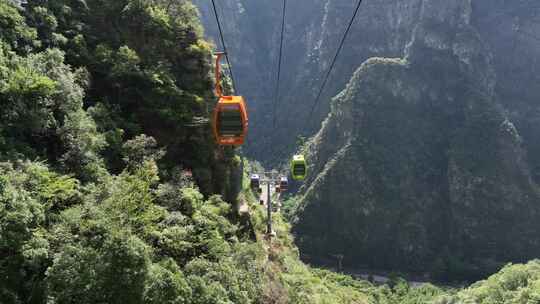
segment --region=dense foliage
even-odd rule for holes
[[[467,303],[490,304],[517,303],[521,304],[536,303],[540,303],[540,262],[537,260],[527,263],[529,264],[508,265],[496,274],[483,281],[478,282],[467,288],[453,295],[446,295],[438,297],[434,303],[437,304],[463,304]]]
[[[209,130],[208,113],[214,99],[211,88],[210,47],[202,38],[196,11],[189,2],[143,1],[30,1],[23,9],[10,1],[2,0],[0,4],[0,221],[0,298],[2,303],[251,303],[262,293],[260,273],[253,265],[262,255],[260,246],[251,243],[235,222],[232,199],[228,204],[213,192],[233,197],[239,162],[232,154],[222,155],[216,152]]]
[[[148,1],[138,0],[106,1],[75,1],[67,0],[45,1],[28,1],[24,11],[19,11],[6,0],[2,3],[2,24],[8,29],[2,32],[4,54],[9,49],[25,58],[14,59],[12,55],[5,54],[6,60],[14,66],[5,78],[10,79],[5,93],[17,109],[24,103],[22,93],[28,98],[33,94],[35,102],[24,105],[29,110],[25,121],[12,116],[18,123],[34,128],[28,132],[38,131],[48,137],[32,138],[33,143],[42,151],[27,151],[49,160],[60,161],[56,156],[64,152],[66,166],[76,166],[82,154],[95,159],[86,161],[95,164],[99,158],[85,154],[101,152],[102,160],[111,172],[119,173],[123,170],[122,143],[142,133],[155,138],[159,146],[168,147],[160,165],[164,170],[179,167],[190,169],[204,194],[228,193],[229,166],[221,166],[219,161],[228,160],[231,156],[215,155],[215,147],[209,131],[209,112],[215,101],[212,90],[211,45],[202,39],[202,31],[196,10],[189,1]],[[82,163],[88,168],[79,168],[78,176],[87,180],[92,178],[91,163]],[[22,81],[33,82],[26,91],[18,91],[14,88]],[[52,111],[49,116],[37,103],[38,99]],[[68,151],[69,147],[85,149],[89,151]],[[78,134],[65,134],[73,128],[78,129]],[[10,132],[19,126],[10,124]],[[81,139],[90,141],[81,146]],[[52,140],[54,135],[60,138]]]
[[[261,256],[260,248],[247,242],[240,242],[238,230],[228,219],[231,213],[230,206],[215,195],[206,200],[189,182],[189,178],[184,176],[167,183],[159,183],[155,162],[146,161],[133,171],[125,171],[117,176],[109,176],[98,186],[92,184],[82,185],[74,178],[54,173],[44,163],[28,162],[3,163],[1,168],[0,249],[2,256],[0,264],[2,303],[44,303],[45,299],[50,303],[218,303],[213,301],[219,298],[224,303],[249,303],[261,294],[260,274],[252,264]]]

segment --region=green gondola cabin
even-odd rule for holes
[[[294,155],[293,159],[291,162],[291,175],[294,180],[304,180],[307,174],[307,164],[303,155]]]

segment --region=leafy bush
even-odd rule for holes
[[[540,300],[540,261],[535,260],[525,264],[514,265],[510,264],[505,267],[499,272],[483,281],[480,281],[453,296],[445,296],[437,300],[436,304],[457,303],[476,303],[480,304],[517,303],[538,303]]]

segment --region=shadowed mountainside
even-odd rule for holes
[[[493,57],[478,32],[471,24],[472,7],[469,1],[444,1],[426,0],[423,4],[421,17],[403,59],[371,58],[357,70],[344,91],[333,100],[332,108],[320,131],[309,143],[307,149],[314,174],[310,176],[296,212],[294,228],[299,246],[307,256],[326,257],[336,253],[345,254],[345,263],[351,265],[366,264],[372,267],[430,272],[440,279],[477,279],[506,261],[522,261],[538,256],[540,247],[535,237],[540,228],[537,219],[540,199],[538,189],[531,176],[520,134],[506,113],[496,93],[496,81]]]

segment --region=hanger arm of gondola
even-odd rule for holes
[[[216,52],[215,55],[216,56],[215,71],[216,82],[215,87],[215,93],[220,99],[223,95],[223,91],[221,85],[221,64],[220,64],[222,57],[226,53],[222,52]]]

